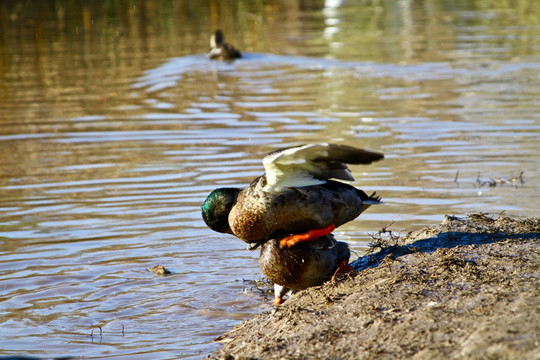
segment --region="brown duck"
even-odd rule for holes
[[[233,60],[237,58],[241,58],[242,56],[241,52],[236,49],[230,44],[224,41],[224,36],[221,30],[216,30],[211,36],[210,40],[210,44],[211,50],[207,55],[210,59],[215,60]]]
[[[368,164],[385,158],[382,154],[349,146],[323,143],[304,145],[276,150],[268,154],[263,160],[266,173],[255,179],[247,188],[220,188],[213,191],[202,204],[202,216],[206,224],[215,231],[232,234],[251,244],[261,244],[271,239],[279,239],[283,247],[291,246],[300,241],[311,240],[330,234],[334,228],[342,225],[354,219],[372,205],[381,204],[381,199],[373,194],[368,196],[365,192],[345,183],[331,180],[333,178],[350,181],[354,180],[346,164]]]
[[[303,242],[291,247],[283,248],[278,240],[271,240],[261,245],[261,252],[259,261],[262,272],[274,285],[275,298],[274,302],[277,306],[283,302],[283,296],[292,291],[302,290],[312,286],[321,285],[335,274],[353,270],[348,264],[350,256],[349,246],[344,242],[339,242],[334,239],[333,235],[329,234],[308,242]]]

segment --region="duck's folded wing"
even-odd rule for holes
[[[383,154],[378,153],[345,145],[331,144],[324,143],[322,144],[312,144],[280,149],[269,153],[263,160],[266,173],[267,187],[277,190],[286,187],[299,187],[323,184],[327,180],[332,178],[350,181],[354,180],[346,164],[371,164],[372,162],[385,158]]]

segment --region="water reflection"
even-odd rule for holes
[[[387,160],[369,167],[354,166],[355,186],[382,194],[386,204],[362,215],[359,220],[342,227],[335,234],[361,253],[370,239],[368,233],[394,221],[393,229],[412,229],[439,222],[445,213],[461,214],[476,211],[522,216],[538,215],[538,205],[530,200],[538,195],[540,179],[538,161],[539,107],[538,16],[532,1],[518,0],[511,9],[505,2],[454,2],[430,1],[371,3],[319,1],[209,1],[56,3],[0,1],[0,152],[0,290],[1,353],[9,354],[111,356],[151,359],[199,358],[218,346],[211,340],[242,320],[271,307],[269,302],[245,280],[259,278],[257,254],[248,252],[239,240],[209,231],[200,218],[200,203],[217,186],[243,185],[262,172],[261,158],[274,148],[324,140],[352,144],[385,152]],[[231,64],[208,61],[208,37],[214,28],[222,28],[232,42],[247,54]],[[513,178],[523,172],[524,183],[480,187],[476,179]],[[174,273],[161,278],[146,269],[159,263]]]

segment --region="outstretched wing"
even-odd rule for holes
[[[346,164],[368,164],[383,159],[385,155],[378,153],[345,145],[321,143],[304,145],[276,150],[268,154],[263,160],[267,181],[266,190],[277,190],[287,187],[300,187],[323,184],[327,180],[332,178],[350,181],[354,180]]]

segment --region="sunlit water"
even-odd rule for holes
[[[0,121],[0,217],[0,353],[50,356],[79,355],[91,358],[167,359],[200,358],[220,346],[212,340],[251,315],[271,309],[271,301],[245,281],[261,279],[257,253],[247,251],[240,240],[208,230],[200,217],[200,205],[210,191],[219,186],[244,186],[263,171],[261,158],[275,148],[322,141],[348,144],[384,152],[386,160],[369,166],[350,166],[358,187],[381,195],[385,202],[334,232],[361,256],[371,238],[368,234],[392,223],[391,229],[404,232],[440,222],[445,214],[463,215],[478,211],[519,217],[538,216],[540,131],[540,48],[532,44],[526,57],[496,42],[509,36],[507,26],[486,29],[480,25],[453,27],[455,43],[430,50],[431,54],[416,56],[403,51],[403,61],[379,61],[341,50],[353,25],[347,19],[354,9],[327,7],[323,12],[327,24],[322,35],[329,47],[321,51],[319,42],[295,46],[297,56],[248,51],[243,59],[230,63],[211,62],[201,54],[149,59],[146,67],[127,75],[86,78],[77,67],[64,69],[77,80],[59,82],[50,73],[5,72]],[[442,15],[465,22],[497,15],[487,11],[454,11]],[[387,40],[414,52],[416,45],[406,43],[408,27],[405,22],[401,32],[387,34]],[[161,263],[174,273],[169,276],[157,276],[146,269]],[[306,31],[305,37],[321,37],[316,28]],[[38,77],[42,87],[35,89],[32,77]],[[539,38],[538,26],[530,36]]]

